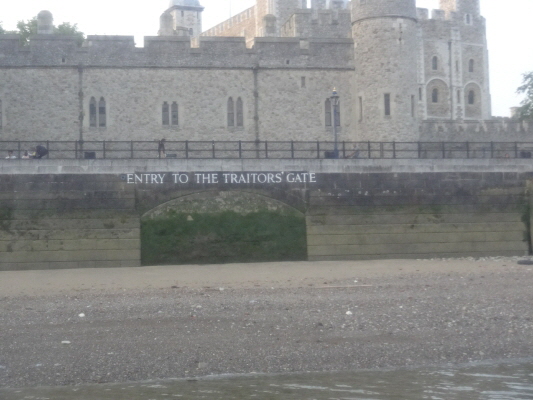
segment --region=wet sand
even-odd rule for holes
[[[360,368],[416,366],[528,357],[533,357],[533,266],[517,264],[518,258],[475,260],[406,260],[237,264],[202,266],[169,266],[142,268],[0,272],[0,386],[16,387],[134,381],[219,374],[318,371],[348,371]]]

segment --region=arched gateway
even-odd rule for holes
[[[211,263],[307,260],[307,252],[305,210],[300,210],[257,191],[235,190],[206,190],[195,193],[185,194],[164,203],[145,213],[141,219],[141,259],[143,265]]]

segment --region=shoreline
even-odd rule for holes
[[[151,267],[131,269],[72,270],[0,272],[0,387],[54,386],[176,379],[204,379],[210,376],[345,371],[366,369],[407,368],[533,357],[533,312],[528,305],[533,304],[533,266],[516,264],[523,257],[474,260],[405,260],[236,264],[205,266]]]

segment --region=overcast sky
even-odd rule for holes
[[[137,46],[143,46],[143,36],[156,35],[159,28],[159,17],[169,4],[169,0],[151,0],[146,2],[119,0],[93,0],[87,1],[65,0],[28,0],[20,1],[0,0],[0,20],[4,29],[11,30],[16,28],[17,21],[30,19],[37,15],[39,11],[46,9],[53,13],[56,26],[63,22],[77,23],[80,30],[86,34],[135,35]],[[531,18],[533,7],[533,0],[481,0],[481,11],[487,20],[490,63],[490,73],[493,115],[509,116],[509,107],[518,105],[521,99],[515,93],[516,89],[521,83],[523,73],[533,70],[533,25]],[[205,30],[254,4],[256,0],[199,0],[205,8],[203,15],[203,29]],[[417,0],[417,6],[427,8],[438,8],[439,0]]]

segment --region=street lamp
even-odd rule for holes
[[[336,90],[336,88],[333,88],[332,96],[330,98],[333,110],[333,120],[334,146],[334,158],[339,158],[338,145],[337,129],[338,113],[339,100],[339,96]]]

